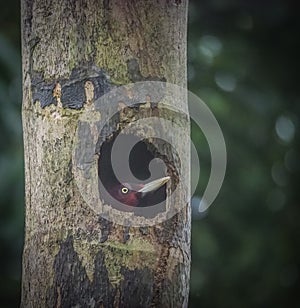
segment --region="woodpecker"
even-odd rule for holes
[[[131,183],[118,184],[111,187],[108,190],[111,196],[120,202],[128,206],[137,207],[147,206],[149,202],[144,200],[148,197],[155,192],[170,180],[169,176],[163,177],[150,182],[145,184],[129,184]]]

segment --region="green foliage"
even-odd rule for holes
[[[13,44],[14,37],[12,35],[13,31],[8,31],[4,32],[1,26],[0,39],[0,127],[1,132],[0,139],[0,147],[1,151],[0,162],[0,248],[0,307],[7,307],[17,306],[19,301],[21,270],[21,258],[23,242],[24,200],[23,148],[22,137],[21,110],[21,61],[19,48]]]
[[[297,90],[298,61],[296,55],[296,37],[299,30],[296,23],[295,7],[292,2],[275,1],[271,3],[220,1],[190,2],[189,48],[189,88],[207,103],[220,123],[227,144],[228,158],[227,174],[220,194],[207,213],[198,214],[195,201],[192,237],[192,262],[190,307],[273,307],[298,306],[300,302],[297,292],[300,286],[299,230],[298,223],[300,214],[298,189],[300,164],[298,160],[299,138],[299,108]],[[203,158],[201,167],[204,175],[200,181],[201,185],[196,193],[199,197],[203,193],[210,167],[204,139],[195,128],[192,135]]]
[[[190,2],[189,47],[189,88],[206,102],[216,116],[224,133],[228,152],[228,162],[226,178],[220,194],[206,213],[197,213],[197,201],[193,209],[191,293],[190,307],[276,307],[299,306],[300,273],[299,182],[299,108],[298,84],[299,64],[298,58],[299,32],[297,10],[293,1],[254,2],[206,0]],[[19,3],[11,0],[0,13],[0,147],[0,196],[0,307],[17,307],[19,302],[24,211],[23,152],[21,118],[21,77],[19,19]],[[193,125],[192,134],[201,158],[201,179],[195,197],[202,195],[209,175],[210,159],[205,138]]]

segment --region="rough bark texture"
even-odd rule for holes
[[[117,225],[103,218],[87,204],[76,185],[72,155],[79,119],[92,100],[96,100],[115,86],[143,80],[160,80],[186,86],[186,27],[187,1],[117,0],[79,0],[22,0],[23,110],[26,189],[26,231],[23,258],[22,307],[186,307],[188,298],[190,257],[190,212],[187,205],[180,212],[164,223],[144,228]],[[174,144],[180,153],[184,153],[188,161],[190,144],[179,136],[174,136]],[[179,204],[186,203],[186,196],[183,192],[173,199]],[[189,132],[189,123],[187,119],[180,122],[184,131]],[[100,107],[100,117],[105,118],[105,108]],[[112,123],[111,132],[120,123]],[[88,90],[92,84],[92,93]]]

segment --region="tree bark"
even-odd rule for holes
[[[91,107],[92,103],[117,86],[148,80],[165,81],[186,87],[186,48],[187,0],[132,1],[128,0],[99,1],[93,0],[72,1],[46,0],[22,0],[23,115],[26,194],[26,227],[23,260],[22,295],[21,307],[186,307],[188,301],[190,258],[190,211],[186,199],[187,191],[179,191],[171,201],[182,209],[171,218],[153,226],[139,227],[114,223],[102,215],[90,206],[78,187],[78,177],[74,155],[74,144],[82,137],[77,133],[83,125],[83,115],[104,121],[108,107],[100,104],[97,112]],[[186,162],[170,161],[171,169],[184,166],[183,171],[189,173],[189,140],[183,140],[182,134],[173,137],[174,146],[181,157],[185,157]],[[129,111],[125,111],[108,125],[106,137],[98,139],[99,147],[117,130],[134,116]],[[156,105],[157,113],[166,113],[167,118],[180,123],[184,132],[189,134],[189,121]],[[172,148],[167,148],[164,154],[174,157]],[[100,153],[95,158],[96,163]]]

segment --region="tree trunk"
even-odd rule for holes
[[[125,0],[102,1],[90,0],[73,1],[45,0],[23,0],[22,7],[23,108],[26,191],[26,230],[23,256],[22,307],[186,307],[188,300],[190,257],[190,211],[187,202],[189,183],[184,187],[179,185],[179,168],[189,179],[189,141],[182,136],[189,133],[189,122],[187,117],[167,109],[160,104],[161,97],[153,104],[142,104],[145,108],[131,106],[119,101],[115,105],[101,99],[103,95],[122,85],[146,81],[165,81],[186,87],[186,48],[187,2],[175,0],[141,0],[137,1]],[[110,147],[116,132],[120,132],[129,123],[138,117],[146,118],[155,114],[179,124],[183,132],[171,137],[172,147],[151,139],[145,143],[149,152],[163,159],[172,180],[167,186],[167,200],[164,204],[166,213],[171,206],[180,210],[166,219],[161,219],[163,213],[157,213],[152,217],[139,217],[136,224],[132,224],[132,213],[113,208],[95,190],[98,175],[104,174],[107,163],[103,160],[105,149]],[[136,135],[146,134],[157,128],[149,126],[136,129]],[[131,99],[135,88],[129,86],[126,97]],[[91,161],[88,170],[82,165],[89,157]],[[116,118],[108,116],[117,108]],[[120,220],[111,219],[110,212]],[[167,129],[162,122],[161,130]],[[92,154],[87,149],[96,149]],[[176,158],[175,148],[180,159]]]

